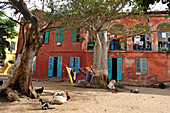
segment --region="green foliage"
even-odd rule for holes
[[[13,31],[15,31],[14,26],[16,26],[16,23],[12,21],[7,19],[3,19],[3,13],[5,12],[1,11],[0,12],[0,61],[2,61],[6,58],[6,54],[5,50],[6,48],[10,48],[10,43],[5,39],[8,38],[12,38],[10,39],[14,38],[14,36],[18,35]]]
[[[135,0],[135,4],[141,6],[141,8],[145,11],[147,11],[149,9],[149,5],[152,4],[152,6],[155,2],[159,3],[157,2],[162,1],[163,4],[167,4],[168,8],[167,11],[170,10],[170,1],[168,0]]]

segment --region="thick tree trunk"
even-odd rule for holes
[[[105,31],[101,32],[96,35],[96,39],[97,39],[95,44],[94,51],[94,67],[95,75],[93,75],[92,80],[91,78],[90,84],[95,85],[98,87],[106,88],[108,83],[109,83],[110,79],[109,81],[108,75],[107,60],[108,51],[107,38],[107,33],[108,32]]]
[[[18,94],[15,90],[19,91],[18,92],[28,96],[32,98],[37,98],[37,95],[35,91],[32,86],[31,80],[33,72],[33,66],[34,60],[36,56],[38,53],[39,49],[42,45],[43,40],[43,36],[39,35],[40,38],[37,37],[36,32],[36,26],[31,23],[27,23],[24,27],[24,44],[22,52],[22,54],[19,54],[16,61],[9,74],[10,76],[10,77],[0,88],[0,94],[3,90],[8,96],[8,99],[11,100],[18,100]]]

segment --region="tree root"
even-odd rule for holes
[[[8,95],[7,98],[9,101],[19,101],[19,95],[18,97],[19,93],[15,90],[13,90],[10,88],[8,86],[4,92]]]
[[[92,76],[90,83],[91,85],[101,88],[107,88],[107,84],[108,85],[110,81],[108,77],[109,76],[104,75],[98,76],[93,75],[95,76]]]
[[[86,81],[84,81],[78,84],[77,86],[80,87],[94,88],[107,88],[107,84],[108,85],[110,81],[108,77],[106,75],[98,76],[93,75],[91,79],[90,83]]]

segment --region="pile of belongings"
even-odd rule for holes
[[[93,69],[91,65],[91,67],[83,67],[86,68],[88,71],[87,75],[86,72],[81,68],[71,68],[66,66],[66,68],[68,75],[69,78],[72,85],[73,83],[73,86],[76,81],[76,73],[77,75],[76,71],[79,70],[82,74],[86,76],[86,81],[85,79],[86,82],[90,82],[92,75],[94,75],[95,74]],[[82,80],[83,81],[84,83],[84,80]]]
[[[52,100],[49,102],[52,104],[63,104],[68,101],[71,97],[70,93],[67,91],[66,92],[62,91],[59,91],[55,93]]]

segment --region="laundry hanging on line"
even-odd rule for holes
[[[84,74],[86,77],[86,75],[85,71],[81,68],[78,68],[80,72]]]

